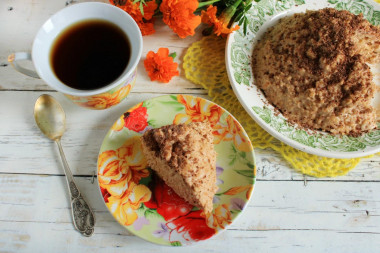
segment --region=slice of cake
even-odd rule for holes
[[[216,153],[214,149],[213,142],[212,128],[209,123],[197,122],[196,123],[162,126],[161,128],[149,130],[141,137],[143,152],[147,159],[149,165],[165,182],[170,187],[181,197],[191,204],[202,209],[207,213],[212,212],[213,206],[213,197],[218,188],[216,185]]]

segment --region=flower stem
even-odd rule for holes
[[[199,2],[198,8],[201,8],[205,6],[212,5],[212,4],[220,1],[221,0],[212,0],[204,2]]]
[[[243,1],[241,0],[237,0],[234,4],[226,9],[225,15],[226,17],[230,17],[231,18],[235,13],[237,8],[240,4]]]
[[[234,4],[225,9],[222,13],[219,18],[221,20],[229,27],[231,26],[231,21],[236,12],[238,7],[242,2],[242,0],[237,0]]]
[[[237,8],[240,4],[242,1],[243,0],[239,0],[235,2],[233,6],[235,8]]]

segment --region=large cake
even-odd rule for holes
[[[377,128],[376,110],[371,103],[377,89],[368,63],[375,64],[380,63],[380,27],[372,25],[361,15],[355,15],[347,11],[328,8],[319,10],[308,11],[304,13],[297,13],[292,16],[282,18],[277,24],[269,29],[255,46],[253,53],[253,72],[256,84],[264,93],[269,102],[277,108],[288,120],[305,128],[324,131],[336,134],[357,136]]]

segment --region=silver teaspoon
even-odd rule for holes
[[[43,94],[36,101],[34,109],[34,114],[35,120],[42,133],[57,144],[63,164],[64,171],[66,176],[69,191],[71,198],[71,209],[74,226],[79,232],[85,236],[91,236],[94,231],[95,219],[94,215],[86,201],[83,198],[74,181],[73,176],[65,157],[60,141],[62,136],[65,131],[65,114],[63,109],[59,103],[51,95]]]

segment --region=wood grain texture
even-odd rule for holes
[[[97,183],[91,185],[92,175],[96,170],[98,151],[105,135],[115,120],[134,104],[160,95],[185,93],[207,98],[205,90],[185,79],[181,65],[186,48],[200,37],[200,32],[195,36],[181,40],[157,19],[155,35],[144,37],[143,61],[148,50],[156,51],[160,47],[167,47],[178,54],[175,61],[179,63],[181,76],[174,78],[168,85],[150,81],[144,71],[142,60],[138,66],[139,73],[136,84],[128,98],[119,105],[104,111],[93,111],[75,106],[61,94],[54,91],[41,80],[27,77],[15,71],[7,62],[7,55],[19,51],[30,51],[35,34],[46,19],[60,9],[70,4],[85,1],[61,0],[0,0],[0,187],[0,252],[192,252],[365,252],[378,252],[380,245],[380,156],[362,160],[358,167],[341,177],[317,179],[305,177],[289,167],[279,154],[270,149],[255,149],[257,164],[257,181],[252,199],[244,212],[226,231],[211,239],[191,247],[177,248],[162,247],[145,241],[129,233],[118,224],[106,208],[99,193]],[[43,136],[35,124],[32,112],[35,100],[43,93],[53,95],[64,107],[67,117],[67,130],[62,139],[62,144],[79,188],[94,209],[97,220],[94,237],[85,238],[73,229],[70,213],[70,205],[61,163],[55,144]]]
[[[380,214],[379,210],[380,196],[380,183],[376,182],[311,182],[305,187],[302,182],[272,181],[258,181],[255,187],[255,191],[248,207],[227,231],[210,240],[195,246],[182,249],[181,252],[187,252],[198,249],[211,252],[247,252],[251,250],[269,251],[277,249],[301,252],[321,252],[325,250],[329,252],[368,252],[380,246]],[[63,177],[57,176],[23,175],[1,174],[0,183],[3,189],[0,198],[0,248],[13,253],[23,249],[27,251],[41,247],[45,242],[50,241],[55,244],[45,244],[44,250],[72,251],[87,251],[95,249],[120,250],[136,249],[146,252],[171,252],[169,247],[160,247],[137,238],[129,233],[115,221],[103,203],[96,183],[92,184],[90,177],[75,177],[80,189],[89,202],[95,212],[97,222],[94,237],[85,238],[75,231],[72,226],[67,195],[66,184]],[[44,235],[38,238],[38,234]]]

